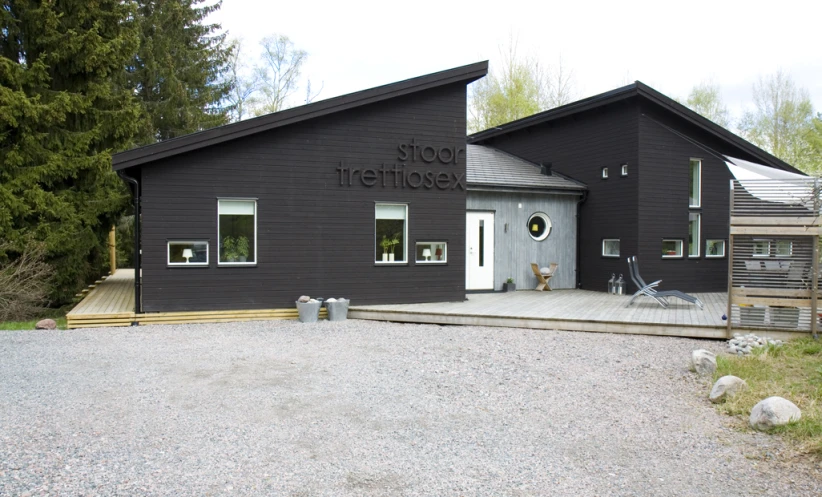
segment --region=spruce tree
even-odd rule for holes
[[[4,0],[0,13],[0,181],[0,239],[10,243],[12,248],[1,254],[0,259],[14,258],[31,239],[45,242],[49,262],[55,270],[51,299],[57,302],[65,302],[84,284],[102,271],[106,233],[128,203],[128,192],[111,169],[111,152],[124,148],[132,140],[140,114],[140,107],[126,81],[125,69],[138,47],[139,37],[134,22],[134,3],[128,0],[54,0]]]
[[[228,122],[228,109],[220,106],[231,89],[230,78],[225,78],[232,49],[219,25],[205,23],[206,17],[221,7],[221,2],[203,6],[204,0],[137,0],[138,7],[136,19],[140,29],[141,44],[130,68],[130,82],[143,106],[144,118],[135,143],[147,144],[218,126]]]

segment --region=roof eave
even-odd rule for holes
[[[124,169],[246,136],[334,113],[438,87],[460,82],[469,83],[487,75],[488,61],[484,61],[340,96],[271,114],[198,132],[119,153],[113,156],[113,167],[114,171]]]

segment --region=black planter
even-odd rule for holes
[[[503,286],[503,291],[507,292],[511,292],[516,291],[516,284],[514,283],[504,283]]]

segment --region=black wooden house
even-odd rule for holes
[[[801,173],[786,163],[640,82],[471,135],[468,142],[494,147],[530,161],[543,164],[586,185],[588,189],[587,197],[580,207],[577,285],[581,288],[604,291],[610,275],[623,273],[628,280],[627,256],[638,255],[645,278],[664,279],[664,287],[690,291],[725,291],[727,287],[727,242],[729,230],[729,181],[733,178],[726,162],[728,156],[795,173]]]

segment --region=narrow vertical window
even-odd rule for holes
[[[628,164],[625,164],[621,165],[621,176],[627,176],[628,174]]]
[[[701,208],[701,160],[697,159],[690,159],[690,184],[689,203],[689,207],[694,208]]]
[[[607,167],[603,167],[601,171],[601,175],[602,179],[607,179],[608,177],[608,169]]]
[[[688,257],[700,257],[700,242],[701,220],[701,214],[697,213],[689,213],[689,224],[688,247]]]
[[[375,262],[406,262],[407,218],[407,204],[376,204],[375,211]]]
[[[253,264],[257,263],[256,254],[256,200],[230,199],[219,199],[218,204],[218,244],[219,264]]]
[[[479,220],[479,266],[482,267],[484,266],[484,220]]]

